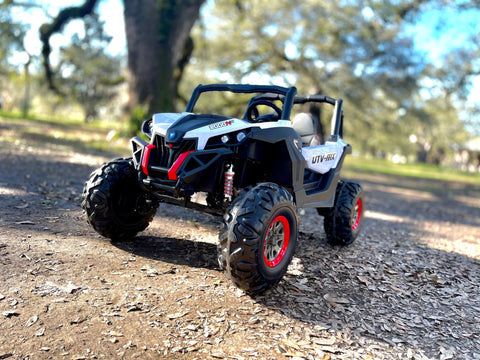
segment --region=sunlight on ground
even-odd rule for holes
[[[98,166],[105,162],[107,159],[103,156],[87,155],[79,153],[74,153],[69,156],[69,159],[68,159],[70,163],[86,165],[94,166]]]
[[[409,235],[415,237],[420,245],[425,245],[431,248],[447,252],[455,253],[466,256],[471,258],[480,259],[480,229],[476,226],[439,221],[420,221],[404,216],[403,217],[367,210],[365,216],[375,221],[382,221],[396,223],[407,223],[417,230]]]
[[[402,223],[406,220],[402,217],[386,214],[384,213],[367,210],[365,216],[372,219],[384,221],[397,222]]]
[[[476,207],[480,208],[480,198],[472,196],[463,196],[457,195],[459,196],[455,196],[454,199],[459,202],[463,203],[467,206]]]
[[[393,185],[387,185],[381,186],[381,185],[376,187],[382,191],[398,195],[405,196],[409,196],[414,198],[418,200],[420,199],[425,200],[432,200],[436,198],[434,194],[425,191],[405,188],[399,187],[397,187]]]
[[[5,196],[26,196],[27,192],[25,190],[21,189],[9,188],[0,186],[0,195]]]
[[[425,244],[432,248],[448,252],[451,252],[463,255],[471,258],[480,259],[480,229],[475,226],[463,225],[434,221],[436,222],[427,222],[423,223],[423,231],[428,231],[431,235],[421,239]]]

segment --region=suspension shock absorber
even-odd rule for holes
[[[235,173],[234,173],[233,169],[233,165],[229,165],[226,172],[225,171],[224,189],[224,193],[225,197],[231,198],[233,194],[233,181]]]

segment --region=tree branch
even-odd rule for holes
[[[57,16],[51,23],[42,25],[39,30],[40,34],[40,39],[42,42],[42,49],[43,65],[47,81],[49,88],[59,94],[60,94],[59,89],[55,86],[53,77],[54,75],[50,62],[49,57],[52,50],[49,41],[51,36],[62,31],[64,26],[71,20],[77,18],[81,18],[92,13],[96,4],[97,4],[98,0],[85,0],[84,4],[80,6],[66,8],[60,11]]]
[[[412,1],[407,3],[407,2],[400,4],[400,5],[397,11],[397,16],[398,16],[400,20],[405,20],[409,15],[414,14],[415,14],[415,12],[419,10],[419,9],[422,4],[427,2],[429,0],[414,0]]]

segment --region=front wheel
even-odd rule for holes
[[[341,180],[338,184],[336,192],[334,207],[327,211],[319,211],[320,215],[324,215],[324,226],[327,237],[327,241],[333,245],[347,246],[355,241],[362,227],[365,208],[364,192],[360,184],[354,182]]]
[[[153,218],[158,208],[158,202],[154,199],[149,198],[142,190],[138,182],[137,172],[134,168],[132,159],[117,159],[105,164],[92,173],[84,188],[83,195],[82,207],[86,212],[89,224],[102,236],[115,240],[123,240],[134,236],[139,232],[145,229]]]
[[[236,286],[251,294],[262,292],[280,281],[287,270],[295,251],[298,234],[298,221],[295,205],[291,194],[283,188],[273,183],[263,183],[251,188],[245,189],[234,201],[227,210],[224,219],[224,229],[220,232],[219,253],[219,264],[227,273]]]

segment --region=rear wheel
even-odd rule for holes
[[[234,200],[224,217],[224,229],[220,232],[219,253],[219,264],[225,270],[236,286],[251,294],[261,292],[280,281],[287,270],[295,250],[298,234],[298,220],[292,196],[283,188],[273,183],[265,183],[246,189]]]
[[[147,227],[154,216],[158,207],[158,202],[154,199],[149,198],[142,190],[138,182],[137,172],[134,168],[132,159],[117,159],[103,165],[92,173],[84,188],[82,206],[87,215],[88,221],[99,234],[113,240],[123,240],[134,236]]]
[[[334,207],[328,211],[323,210],[318,212],[324,216],[324,226],[328,242],[334,245],[339,245],[343,246],[351,244],[357,237],[361,229],[363,222],[363,217],[365,208],[364,193],[360,184],[348,181],[340,181],[337,187]]]

